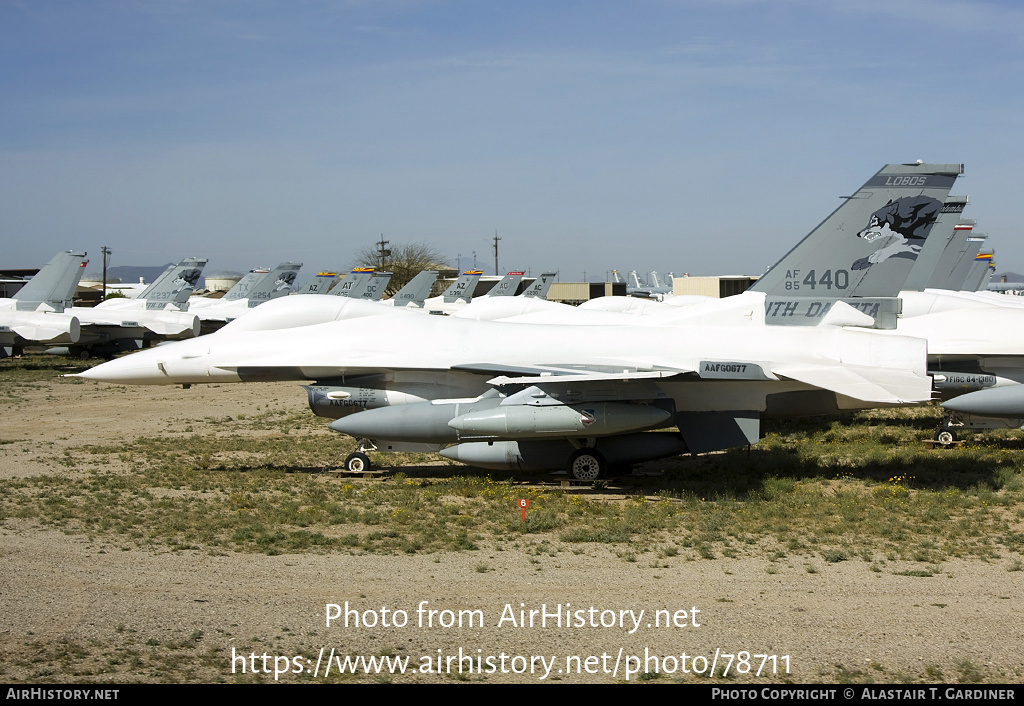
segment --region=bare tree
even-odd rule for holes
[[[388,242],[382,240],[373,246],[364,248],[355,254],[356,267],[374,267],[381,270],[393,273],[387,289],[389,295],[393,294],[419,273],[424,270],[436,270],[448,268],[445,258],[435,246],[424,243],[403,243],[391,246]]]

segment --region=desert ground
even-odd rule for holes
[[[597,486],[561,488],[557,475],[502,476],[421,457],[400,458],[395,471],[368,480],[335,473],[348,447],[307,410],[303,389],[288,383],[179,387],[124,387],[60,378],[60,365],[4,362],[0,383],[5,402],[0,445],[0,681],[12,683],[254,682],[545,683],[675,682],[740,684],[865,682],[1018,683],[1024,680],[1024,572],[1021,567],[1024,507],[1015,439],[973,442],[986,452],[900,451],[918,442],[882,433],[885,459],[860,474],[857,460],[800,461],[794,480],[774,495],[762,489],[787,473],[775,468],[752,481],[748,465],[740,489],[729,489],[730,464],[777,463],[784,442],[766,438],[768,451],[651,464]],[[951,465],[954,455],[985,482],[932,481],[919,458]],[[714,477],[719,496],[699,498],[695,478]],[[798,506],[834,502],[825,519],[802,515]],[[758,529],[734,530],[745,512],[757,510]],[[549,522],[527,527],[514,500],[529,497],[528,519]],[[372,667],[342,661],[358,657],[391,660]],[[902,469],[914,482],[882,478],[890,468]],[[338,508],[304,500],[319,495],[337,500]],[[868,528],[862,511],[882,518],[878,530]],[[620,534],[610,531],[612,513],[621,513]]]

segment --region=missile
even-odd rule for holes
[[[397,441],[427,443],[454,443],[469,438],[587,437],[621,433],[656,427],[668,421],[672,416],[669,412],[655,407],[622,403],[607,403],[540,406],[518,405],[502,406],[500,397],[492,396],[466,401],[439,400],[371,409],[343,417],[330,424],[331,429],[359,438],[383,438]]]
[[[438,452],[444,457],[466,464],[492,470],[513,470],[536,471],[564,469],[575,448],[570,442],[560,439],[536,440],[480,442],[466,442],[447,447]],[[610,464],[633,464],[678,455],[687,451],[686,444],[679,434],[674,432],[647,432],[600,438],[596,448]]]
[[[433,443],[454,443],[459,440],[458,431],[449,425],[450,421],[475,405],[492,406],[500,403],[500,397],[468,402],[449,402],[445,401],[423,402],[371,409],[337,419],[329,425],[331,429],[357,438],[386,439],[402,442]]]
[[[672,417],[671,413],[663,409],[646,405],[605,402],[584,404],[539,406],[525,405],[500,406],[486,410],[469,412],[453,419],[447,424],[460,432],[460,438],[475,437],[523,438],[551,436],[572,437],[586,437],[619,434],[661,426]]]
[[[1024,385],[1011,385],[980,390],[956,397],[943,403],[943,407],[952,411],[990,417],[1024,418]]]

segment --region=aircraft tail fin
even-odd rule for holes
[[[146,300],[146,309],[162,309],[169,303],[177,305],[186,305],[208,260],[196,258],[185,258],[176,265],[170,266],[139,295],[137,299]]]
[[[965,252],[950,274],[947,284],[943,289],[950,289],[954,291],[959,291],[964,289],[974,268],[976,259],[985,243],[987,236],[972,230],[972,234],[968,237]]]
[[[422,308],[425,300],[429,295],[438,275],[438,271],[421,271],[390,299],[394,306],[408,306]]]
[[[344,276],[341,280],[330,292],[331,295],[346,297],[351,297],[353,291],[362,288],[362,285],[370,279],[374,272],[374,268],[370,267],[358,267],[353,269],[350,273]]]
[[[522,296],[528,298],[546,299],[549,290],[555,278],[557,273],[543,273],[523,292]]]
[[[936,289],[949,289],[953,282],[953,275],[960,262],[967,256],[967,252],[975,247],[970,241],[976,221],[969,219],[959,219],[954,226],[954,235],[944,250],[937,265],[930,274],[926,282],[926,287]],[[975,255],[977,250],[973,250]]]
[[[303,288],[299,290],[298,294],[327,294],[333,284],[339,279],[339,274],[332,272],[318,272]]]
[[[86,252],[63,251],[57,254],[27,283],[12,297],[16,302],[16,310],[30,311],[43,308],[59,312],[70,306],[76,289],[88,262],[85,258]]]
[[[452,303],[461,299],[467,302],[471,301],[477,284],[483,271],[475,270],[473,271],[466,271],[453,282],[443,294],[443,301],[447,303]]]
[[[965,283],[961,288],[963,291],[974,292],[986,288],[988,274],[991,270],[991,264],[994,256],[994,252],[991,248],[983,247],[975,257],[972,267]]]
[[[990,251],[987,255],[983,252],[979,254],[979,257],[985,260],[985,266],[978,282],[975,288],[976,291],[983,291],[987,289],[988,285],[995,273],[996,269],[996,264],[994,258],[994,251]]]
[[[254,269],[246,274],[232,287],[225,293],[221,300],[226,301],[230,301],[247,298],[249,293],[269,272],[263,269]]]
[[[963,227],[962,212],[969,202],[969,196],[948,196],[944,201],[942,210],[927,240],[909,274],[901,290],[908,291],[921,291],[926,287],[946,251],[957,240],[959,231]]]
[[[975,260],[987,237],[973,231],[974,222],[970,221],[972,229],[955,253],[956,258],[946,272],[938,272],[929,284],[930,288],[958,291],[964,289]]]
[[[505,276],[488,291],[486,296],[490,297],[511,296],[515,296],[518,287],[525,273],[523,272],[508,272]]]
[[[392,273],[388,272],[373,272],[370,276],[350,291],[348,295],[349,298],[371,301],[379,301],[385,292],[387,284],[392,277]]]
[[[272,270],[257,284],[250,291],[248,297],[248,307],[254,307],[264,302],[289,294],[291,287],[294,283],[298,273],[303,263],[285,262],[280,264]]]
[[[919,164],[888,164],[843,203],[752,286],[751,290],[780,297],[807,296],[817,298],[892,297],[898,294],[941,213],[944,201],[958,176],[963,173],[963,164]]]

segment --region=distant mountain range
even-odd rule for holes
[[[141,266],[121,266],[107,267],[107,281],[118,280],[123,284],[131,284],[138,283],[140,277],[144,279],[145,283],[151,283],[173,263],[160,266],[145,267]],[[93,271],[89,270],[83,279],[88,280],[102,281],[102,270]]]

